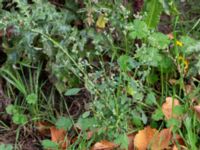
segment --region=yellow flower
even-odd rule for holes
[[[182,47],[183,45],[183,43],[182,42],[177,40],[176,43],[177,46]]]

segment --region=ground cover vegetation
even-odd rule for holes
[[[200,27],[200,5],[197,0],[89,0],[0,0],[0,137],[0,150],[38,150],[42,149],[61,150],[112,150],[116,149],[123,150],[196,150],[200,149],[200,121],[200,43],[199,39]]]

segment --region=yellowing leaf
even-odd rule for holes
[[[167,96],[166,101],[162,106],[162,110],[165,116],[165,117],[167,120],[173,117],[177,118],[177,116],[173,115],[172,114],[172,108],[181,104],[179,102],[177,99],[172,100],[174,99],[172,97],[168,97]]]
[[[93,147],[92,146],[91,150],[113,150],[119,146],[114,143],[104,140],[101,141],[96,143],[95,143]]]
[[[106,19],[105,14],[100,14],[96,23],[96,27],[99,28],[104,29],[106,25],[107,21],[107,17]]]
[[[152,140],[155,136],[157,132],[157,130],[152,128],[148,126],[148,127],[145,128],[137,133],[134,139],[134,146],[139,150],[145,150],[149,147],[149,143],[150,144]]]

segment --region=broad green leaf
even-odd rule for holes
[[[156,110],[153,114],[152,117],[153,120],[158,121],[163,119],[164,115],[162,111],[163,110],[159,108],[157,109]]]
[[[129,35],[129,37],[132,39],[137,39],[135,38],[141,39],[146,38],[148,36],[149,32],[149,31],[145,22],[140,20],[136,19],[133,24],[129,27],[129,32],[130,30]]]
[[[119,135],[118,135],[116,139],[114,141],[115,143],[120,145],[120,148],[124,149],[128,149],[128,142],[129,144],[128,136],[125,134],[121,134]]]
[[[97,123],[95,118],[79,118],[77,124],[81,129],[83,131],[87,131],[85,130],[90,129],[95,128],[95,127]]]
[[[26,115],[22,114],[13,114],[12,119],[15,124],[23,125],[23,124],[27,123],[28,119]]]
[[[136,57],[140,60],[138,61],[145,65],[157,67],[160,62],[162,59],[161,54],[160,54],[158,49],[150,47],[149,48],[143,47],[145,48],[139,48],[136,53]]]
[[[59,149],[59,145],[57,143],[53,142],[50,140],[43,140],[42,143],[42,147],[43,145],[44,149],[49,149],[58,150]]]
[[[89,117],[90,113],[90,111],[87,111],[83,113],[82,116],[84,118],[85,118]]]
[[[151,28],[156,28],[159,22],[161,13],[162,12],[162,8],[161,3],[157,0],[148,0],[147,3],[147,9],[146,7],[147,12],[147,16],[145,17],[145,21],[148,27]]]
[[[147,94],[146,101],[145,99],[146,104],[151,105],[151,106],[156,104],[156,100],[155,93],[151,92]]]
[[[154,47],[160,49],[164,49],[168,48],[168,47],[170,43],[170,41],[168,37],[162,33],[161,33],[157,32],[159,33],[154,33],[150,36],[149,37],[148,39],[150,44]]]
[[[60,117],[56,122],[56,127],[59,129],[63,129],[68,130],[72,127],[73,123],[71,119],[69,118],[64,117]]]
[[[14,149],[12,145],[10,144],[0,144],[0,150],[13,150]]]
[[[79,93],[81,89],[79,88],[73,88],[68,90],[67,90],[64,95],[67,96],[71,96],[75,95]]]

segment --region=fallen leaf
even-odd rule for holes
[[[145,127],[142,131],[141,129],[136,135],[134,139],[134,146],[139,150],[146,150],[149,146],[150,143],[156,134],[157,132],[157,130],[152,128],[149,126]]]
[[[196,105],[198,106],[194,106],[194,109],[198,117],[200,118],[200,105]]]
[[[66,149],[68,144],[67,145],[66,136],[66,131],[63,129],[58,129],[54,126],[53,125],[50,129],[51,133],[51,140],[56,143],[58,143],[60,148],[63,150],[65,150]]]
[[[134,141],[135,133],[131,133],[133,134],[129,134],[128,137],[128,144],[129,142],[128,146],[128,150],[133,150],[134,148]]]
[[[175,136],[173,136],[172,142],[174,144],[174,147],[173,147],[174,149],[173,150],[177,150],[175,148],[177,148],[177,143],[180,147],[184,147],[185,146],[185,143],[183,139],[180,135],[177,134]],[[176,147],[174,148],[174,147]]]
[[[171,33],[167,34],[167,35],[170,40],[174,39],[173,33]]]
[[[178,150],[177,146],[175,144],[172,149],[173,150]]]
[[[156,135],[152,142],[151,148],[153,149],[151,150],[160,150],[168,148],[169,145],[172,137],[172,134],[170,129],[164,129],[160,131],[159,134]]]
[[[94,133],[93,131],[88,131],[87,134],[87,140],[91,139]]]
[[[172,107],[174,107],[180,105],[179,101],[176,99],[171,98],[173,97],[168,97],[167,96],[166,101],[162,106],[162,110],[165,116],[165,117],[167,120],[171,118],[176,118],[179,117],[173,114],[172,116]]]
[[[45,121],[38,121],[40,122],[36,122],[35,125],[35,126],[37,130],[41,136],[45,136],[50,135],[50,127],[54,126],[50,123]]]
[[[96,143],[95,142],[94,146],[92,146],[91,150],[113,150],[119,146],[115,144],[115,143],[104,140],[101,141]]]

